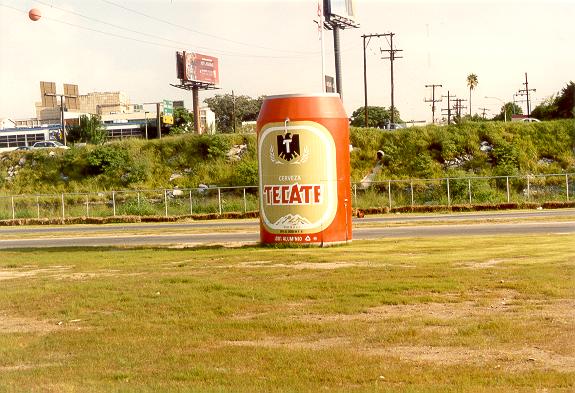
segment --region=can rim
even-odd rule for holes
[[[264,99],[273,99],[286,98],[307,97],[334,97],[340,98],[340,97],[339,93],[296,93],[292,94],[288,94],[272,95],[264,96]]]

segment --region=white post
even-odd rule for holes
[[[40,219],[40,211],[39,198],[40,197],[36,196],[37,213],[37,218]]]
[[[89,217],[89,194],[87,194],[86,197],[86,217]]]
[[[530,177],[528,174],[527,179],[527,196],[529,202],[530,199]]]
[[[192,192],[190,189],[189,194],[190,210],[190,215],[193,215],[193,209],[192,196]]]
[[[12,219],[15,219],[15,209],[14,196],[11,196],[11,200],[12,214]]]
[[[220,216],[222,214],[222,210],[221,195],[221,190],[218,186],[218,200],[219,212]]]
[[[65,208],[64,197],[64,193],[62,193],[61,196],[62,213],[62,218],[64,221],[65,217]]]
[[[449,178],[445,179],[448,181],[446,181],[447,187],[447,192],[448,206],[452,205],[451,204],[450,195],[450,187]]]
[[[511,202],[510,201],[510,197],[509,180],[509,176],[506,176],[506,185],[507,199],[507,203]]]
[[[568,174],[565,174],[566,188],[566,199],[568,203],[569,201],[569,183]]]
[[[391,189],[391,181],[388,181],[388,199],[389,207],[391,210],[392,206]]]
[[[411,206],[415,205],[414,204],[414,196],[413,181],[410,181],[410,185],[411,199]]]
[[[168,206],[167,191],[168,190],[164,189],[164,193],[165,209],[165,215],[167,218],[168,214]]]
[[[246,190],[244,186],[243,190],[243,194],[244,208],[244,213],[247,213],[247,205],[246,194]]]
[[[470,206],[472,203],[472,199],[471,182],[471,178],[468,178],[468,185],[469,201]]]
[[[113,216],[116,216],[116,210],[115,195],[115,191],[112,191],[112,195],[113,211]]]

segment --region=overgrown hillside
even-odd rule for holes
[[[200,184],[226,186],[255,185],[257,181],[256,139],[254,134],[221,134],[214,136],[181,135],[152,141],[134,140],[119,141],[100,146],[74,147],[69,150],[52,152],[41,150],[5,153],[0,158],[0,193],[4,195],[27,193],[32,194],[42,193],[164,188],[197,188]],[[375,179],[428,178],[451,176],[477,176],[575,172],[575,120],[565,120],[529,124],[492,122],[468,123],[456,126],[436,126],[416,127],[392,132],[375,129],[351,128],[352,154],[352,181],[356,182],[368,175],[377,163],[377,151],[385,152]]]

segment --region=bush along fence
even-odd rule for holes
[[[74,223],[79,222],[174,221],[176,217],[198,219],[256,217],[259,209],[258,186],[241,187],[214,187],[191,189],[178,189],[111,191],[94,193],[66,193],[46,195],[22,195],[0,196],[0,222],[10,226],[9,220],[23,223],[52,223],[59,222]],[[524,207],[529,208],[575,206],[575,174],[554,175],[481,177],[426,179],[392,180],[352,184],[353,208],[370,213],[381,213],[396,211],[483,210]]]

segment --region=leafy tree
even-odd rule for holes
[[[551,96],[539,105],[531,112],[532,116],[542,120],[546,120],[570,118],[575,118],[575,83],[570,81],[562,91],[555,96]]]
[[[557,114],[558,110],[556,103],[556,99],[554,94],[546,99],[535,108],[531,112],[531,116],[540,120],[550,120],[555,118]]]
[[[182,134],[192,132],[194,131],[193,127],[194,123],[193,118],[193,114],[189,112],[186,108],[182,107],[175,107],[174,110],[174,124],[168,127],[169,134]]]
[[[390,121],[391,115],[391,110],[384,107],[376,106],[368,106],[368,127],[377,128],[386,128]],[[351,120],[351,125],[358,127],[365,127],[365,108],[362,106],[357,109],[352,113]],[[394,120],[398,123],[404,122],[400,118],[400,114],[396,107],[394,110]]]
[[[258,118],[259,111],[263,101],[263,96],[256,99],[244,95],[234,96],[230,94],[224,94],[203,100],[215,114],[217,127],[220,132],[233,132],[234,128],[234,117],[236,126],[240,125],[242,121],[254,121]]]
[[[84,142],[82,143],[103,144],[106,140],[108,136],[107,132],[101,121],[101,117],[98,115],[86,116],[88,115],[81,115],[79,121],[79,125],[75,125],[68,128],[68,140],[73,143]]]
[[[507,119],[507,120],[511,120],[512,115],[521,114],[523,113],[522,108],[515,103],[511,102],[510,102],[503,104],[505,105],[500,108],[500,113],[493,118],[493,120],[500,121]]]
[[[475,88],[478,84],[478,79],[477,75],[472,73],[467,76],[467,85],[469,88],[469,114],[470,116],[472,111],[471,100],[471,93]]]
[[[567,85],[562,91],[560,95],[556,98],[557,112],[557,118],[575,118],[575,83],[571,81]]]

